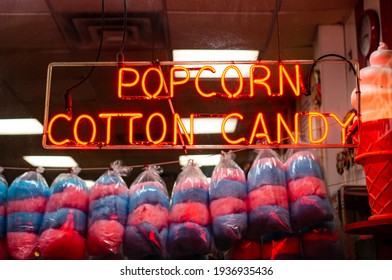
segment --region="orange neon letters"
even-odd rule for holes
[[[62,141],[58,141],[53,138],[53,126],[56,120],[63,118],[70,122],[71,118],[65,114],[57,114],[52,118],[48,124],[48,129],[47,127],[48,132],[47,132],[49,140],[54,144],[54,145],[59,146],[69,143],[70,141],[69,139],[65,139]]]
[[[241,137],[235,140],[231,140],[227,135],[225,131],[225,127],[226,123],[230,118],[235,117],[241,120],[243,120],[244,116],[239,113],[230,113],[232,114],[227,115],[222,122],[221,131],[221,133],[226,142],[233,145],[243,143],[246,141],[245,137]]]
[[[122,99],[124,98],[122,89],[124,88],[122,87],[130,88],[136,85],[139,81],[140,77],[139,73],[136,69],[132,68],[128,68],[124,67],[125,68],[120,68],[118,74],[118,91],[117,89],[118,96],[121,100]],[[128,73],[126,72],[132,73],[135,75],[135,79],[131,82],[124,82],[125,77],[125,73]]]
[[[229,98],[234,98],[238,96],[242,92],[243,88],[243,77],[240,71],[237,66],[231,65],[229,66],[227,66],[224,70],[221,77],[221,84],[222,88]],[[227,88],[226,83],[226,79],[225,79],[227,71],[229,70],[232,69],[236,71],[238,75],[239,83],[239,85],[237,91],[233,93]]]
[[[160,113],[154,113],[148,118],[146,126],[146,132],[147,140],[152,143],[156,145],[156,144],[160,144],[164,139],[166,136],[167,128],[167,124],[164,116]],[[157,140],[153,140],[151,136],[151,123],[153,118],[154,118],[157,117],[161,119],[162,123],[162,132],[161,137]]]
[[[308,131],[309,141],[314,144],[322,143],[327,137],[329,132],[329,128],[327,119],[326,118],[322,113],[314,112],[309,112],[308,115]],[[320,124],[319,126],[320,128],[324,127],[324,134],[321,135],[319,139],[314,139],[314,137],[313,135],[316,130],[314,128],[313,118],[316,118],[314,117],[319,117],[323,121],[324,125]]]
[[[190,78],[190,74],[188,69],[182,66],[173,66],[170,70],[170,97],[173,98],[174,96],[174,86],[184,84],[188,82]],[[176,70],[177,71],[183,71],[186,73],[186,77],[182,80],[175,81],[174,78]]]
[[[174,127],[173,136],[173,145],[177,145],[178,141],[177,140],[177,134],[182,132],[181,131],[181,130],[176,128],[181,128],[188,141],[189,145],[193,145],[194,143],[194,114],[191,114],[190,117],[190,129],[189,133],[187,132],[184,124],[182,121],[181,117],[176,113],[174,115]]]
[[[293,144],[297,144],[299,139],[298,120],[298,113],[295,114],[294,119],[294,130],[293,134],[285,121],[284,121],[283,117],[279,112],[277,115],[277,143],[280,144],[282,143],[282,124],[285,129]]]
[[[90,116],[86,114],[82,114],[75,120],[73,132],[74,136],[74,138],[78,144],[83,145],[87,145],[87,144],[95,141],[96,133],[96,125],[94,119]],[[89,141],[84,141],[80,140],[78,132],[78,128],[79,124],[82,119],[84,119],[88,120],[91,124],[92,131],[91,132],[91,136]]]
[[[346,129],[348,125],[349,125],[356,115],[353,111],[349,116],[344,123],[342,122],[336,114],[332,113],[329,115],[334,118],[341,127],[342,144],[345,144],[346,142]]]
[[[214,68],[210,66],[203,66],[198,72],[195,78],[195,87],[198,93],[203,97],[209,98],[210,97],[216,96],[216,92],[212,91],[214,92],[207,93],[203,92],[200,87],[199,82],[200,77],[201,73],[205,70],[208,70],[214,73],[216,72],[215,68]]]
[[[259,113],[257,116],[255,121],[254,124],[251,136],[249,142],[251,144],[253,144],[255,138],[257,139],[264,138],[266,139],[268,144],[272,143],[271,142],[271,140],[269,136],[267,128],[265,123],[264,118],[262,113]],[[261,133],[257,133],[258,127],[260,123],[263,129],[263,132]]]

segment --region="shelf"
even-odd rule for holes
[[[392,217],[388,217],[390,218],[380,218],[367,220],[348,224],[345,227],[345,232],[350,234],[365,235],[374,235],[382,237],[383,236],[388,236],[389,240],[390,239],[392,238]]]

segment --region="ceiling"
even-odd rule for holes
[[[126,61],[171,61],[173,49],[250,49],[259,50],[259,60],[278,60],[313,59],[313,43],[318,25],[343,24],[353,11],[357,0],[315,0],[311,1],[295,0],[266,0],[262,1],[238,0],[127,0],[126,38],[123,51]],[[2,0],[0,9],[0,118],[34,117],[43,122],[47,68],[50,62],[95,61],[99,50],[101,23],[101,1],[95,0]],[[106,167],[113,161],[119,159],[130,166],[176,161],[183,150],[155,150],[47,150],[42,147],[42,135],[32,136],[0,136],[0,165],[6,168],[3,173],[10,182],[23,171],[8,167],[29,168],[28,164],[22,159],[22,155],[72,155],[82,169],[81,177],[95,180],[103,171],[82,170],[83,168]],[[99,61],[115,61],[121,46],[123,35],[124,2],[120,0],[105,0],[103,41]],[[94,73],[81,87],[86,98],[75,104],[81,108],[102,107],[107,101],[101,95],[106,83],[98,73]],[[65,88],[82,79],[86,73],[86,68],[69,71],[60,82]],[[175,163],[163,166],[162,176],[170,188],[181,168]],[[287,113],[294,105],[291,99],[284,104],[263,104],[265,110],[272,110],[277,107]],[[244,168],[254,155],[251,150],[238,153],[237,162]],[[43,173],[50,183],[57,174],[54,170]],[[136,167],[128,179],[129,183],[141,170]],[[64,98],[60,93],[58,100]],[[212,104],[211,111],[217,106]],[[206,151],[192,151],[198,153]]]

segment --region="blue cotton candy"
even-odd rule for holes
[[[8,200],[19,200],[41,196],[48,197],[50,193],[48,186],[44,183],[40,181],[26,180],[22,180],[16,179],[10,186],[8,190],[7,197]]]
[[[5,204],[6,200],[7,188],[7,186],[1,179],[0,177],[0,206]]]
[[[41,224],[43,216],[44,215],[40,213],[24,212],[15,212],[17,213],[12,213],[7,215],[7,232],[25,232],[38,234]]]
[[[209,190],[210,201],[221,198],[230,197],[245,199],[247,196],[247,185],[244,183],[237,181],[221,179],[222,180],[212,181],[210,185]]]
[[[286,186],[286,179],[285,172],[279,167],[267,164],[261,164],[254,166],[249,170],[247,177],[249,192],[254,189],[264,185],[273,185]]]
[[[198,255],[209,254],[212,242],[212,238],[208,228],[201,226],[198,224],[190,222],[185,223],[174,223],[170,224],[169,229],[167,243],[167,247],[169,252],[172,257],[177,257],[193,255]]]
[[[6,235],[6,216],[0,216],[0,238],[4,238]]]
[[[286,171],[287,180],[290,181],[302,178],[311,176],[316,177],[322,180],[324,179],[322,169],[318,161],[309,157],[301,156],[291,161]]]
[[[72,185],[72,186],[76,186],[88,193],[88,189],[84,181],[78,177],[74,176],[73,177],[69,176],[64,177],[64,178],[57,181],[53,184],[51,186],[51,192],[53,193],[57,193],[62,192],[68,187]]]
[[[89,223],[92,223],[98,220],[117,220],[120,224],[125,225],[127,218],[127,212],[128,202],[127,195],[109,195],[111,196],[106,196],[96,200],[92,201],[89,206],[89,215],[90,219]]]
[[[332,206],[328,198],[322,198],[318,196],[314,195],[310,195],[302,198],[297,199],[296,201],[289,204],[290,212],[290,219],[293,230],[299,230],[307,227],[316,225],[325,222],[333,220],[333,211]]]
[[[216,217],[213,221],[212,226],[215,245],[218,250],[225,251],[229,249],[245,235],[247,230],[247,225],[248,221],[247,213],[238,213],[236,214],[230,214],[222,216]]]
[[[251,239],[256,239],[258,240],[260,236],[265,234],[277,232],[290,232],[291,228],[290,227],[289,210],[277,205],[269,205],[267,206],[262,206],[255,209],[248,214],[249,223],[248,224],[248,234]]]
[[[50,228],[58,229],[66,224],[68,215],[72,215],[73,219],[73,230],[77,231],[80,235],[84,236],[86,235],[87,219],[86,214],[82,211],[72,208],[61,208],[54,212],[49,212],[45,213],[43,219],[41,227],[41,232],[42,232]]]
[[[154,205],[160,205],[165,208],[169,208],[169,202],[167,194],[163,191],[163,189],[153,186],[144,186],[144,187],[131,194],[129,198],[129,211],[130,213],[139,206],[146,203]]]
[[[178,203],[191,202],[198,202],[204,204],[208,204],[208,198],[209,196],[208,191],[205,190],[200,188],[191,188],[179,191],[173,193],[172,196],[171,204],[173,205]]]
[[[130,225],[126,227],[124,239],[123,244],[123,249],[124,255],[131,259],[160,258],[165,257],[167,253],[166,250],[167,228],[162,228],[159,232],[158,228],[148,223],[144,222],[136,226]]]

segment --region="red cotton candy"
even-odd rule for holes
[[[118,222],[114,220],[98,220],[92,224],[88,231],[87,240],[87,250],[90,255],[98,256],[112,253],[116,253],[120,250],[124,233],[124,227]]]
[[[5,216],[6,214],[6,210],[4,205],[0,205],[0,216]]]
[[[51,195],[47,204],[46,209],[47,212],[53,212],[61,208],[75,208],[84,212],[87,212],[89,202],[88,201],[88,193],[79,187],[74,186],[70,186],[65,188],[63,192],[55,193]]]
[[[294,180],[288,183],[288,185],[287,189],[290,202],[293,202],[302,197],[310,195],[316,195],[323,198],[328,196],[327,195],[327,189],[325,183],[320,179],[316,177],[311,176],[307,176],[309,177],[306,177]]]
[[[74,231],[65,231],[51,228],[44,231],[41,235],[38,243],[38,247],[40,250],[41,255],[44,259],[61,260],[79,260],[84,259],[85,251],[85,240],[78,232]]]
[[[7,243],[8,251],[10,255],[13,259],[20,260],[28,260],[36,258],[37,249],[38,237],[35,233],[17,232],[7,232]]]
[[[143,204],[136,208],[133,212],[129,214],[128,219],[128,224],[136,226],[143,222],[146,222],[154,226],[159,229],[166,228],[168,225],[168,221],[169,215],[167,209],[159,205]]]
[[[232,197],[227,197],[225,198],[217,199],[211,202],[210,205],[210,210],[212,219],[214,219],[219,216],[223,216],[223,215],[240,213],[245,212],[247,211],[246,202],[240,199]]]
[[[248,197],[248,203],[249,211],[252,211],[257,208],[261,206],[274,206],[276,205],[288,209],[288,197],[286,188],[284,186],[270,185],[265,185],[249,192]]]
[[[226,180],[237,181],[242,183],[246,183],[246,178],[244,173],[242,169],[234,168],[226,168],[222,167],[217,169],[213,172],[211,177],[211,181],[216,181],[224,179]]]
[[[171,222],[176,223],[193,222],[203,226],[207,226],[210,222],[210,218],[208,208],[207,206],[201,203],[195,202],[187,202],[185,203],[180,203],[176,204],[171,208],[169,218]]]
[[[128,191],[127,187],[119,184],[115,184],[105,185],[96,184],[90,189],[90,193],[89,195],[90,201],[96,200],[102,197],[108,196],[111,195],[119,195],[125,193],[129,192]]]
[[[257,260],[261,259],[261,245],[259,242],[242,239],[237,243],[235,245],[229,252],[228,257],[228,259],[233,260]]]
[[[37,197],[18,200],[11,200],[7,202],[7,213],[9,214],[17,212],[35,212],[44,213],[47,201],[47,197],[38,196]]]
[[[275,241],[274,239],[272,242],[271,260],[277,259],[279,255],[288,255],[299,256],[301,251],[300,244],[300,239],[297,237],[288,237]]]

